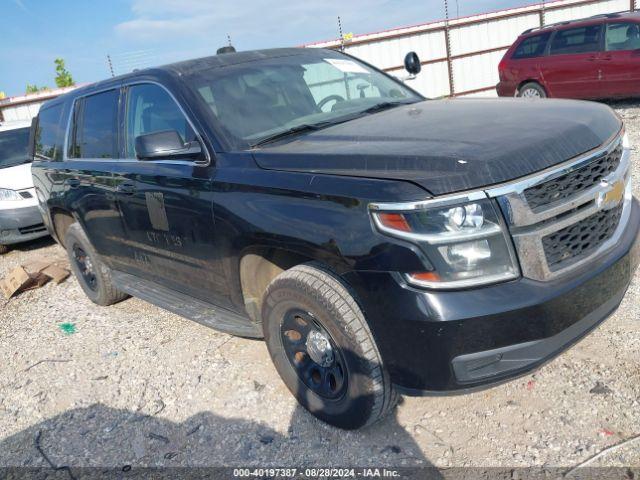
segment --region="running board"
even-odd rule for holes
[[[113,270],[111,274],[115,285],[118,289],[134,297],[141,299],[159,307],[181,316],[197,322],[221,332],[244,337],[259,338],[263,337],[261,330],[257,325],[253,324],[249,318],[168,288],[151,281],[129,274]]]

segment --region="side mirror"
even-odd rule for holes
[[[421,70],[421,63],[419,57],[414,51],[410,51],[405,57],[404,62],[404,66],[407,71],[410,75],[417,75]]]
[[[167,130],[138,136],[135,140],[135,148],[138,159],[143,160],[182,159],[191,158],[195,159],[201,157],[202,149],[200,143],[196,140],[185,145],[177,131],[173,130]]]

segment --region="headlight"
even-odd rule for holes
[[[371,204],[373,220],[378,230],[389,235],[408,240],[420,246],[432,264],[433,270],[422,272],[402,272],[410,284],[432,288],[458,288],[493,283],[517,278],[520,274],[512,244],[497,206],[481,192],[474,194],[438,199],[410,204]]]
[[[13,201],[18,200],[22,200],[22,198],[16,191],[8,189],[0,189],[0,201],[5,201],[9,200]]]

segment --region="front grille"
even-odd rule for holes
[[[547,205],[567,199],[590,188],[599,182],[605,177],[618,168],[622,155],[622,146],[620,143],[615,149],[610,152],[604,154],[588,164],[558,177],[526,189],[524,193],[528,204],[531,209],[535,211]]]
[[[17,229],[19,230],[20,234],[24,235],[32,233],[40,232],[46,230],[46,226],[42,223],[38,223],[40,224],[37,224]]]
[[[569,262],[576,261],[588,255],[613,236],[621,218],[623,203],[613,209],[600,211],[574,224],[541,238],[548,266],[552,272],[564,267]]]

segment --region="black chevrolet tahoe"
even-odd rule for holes
[[[640,208],[632,195],[629,144],[620,118],[606,105],[574,101],[503,99],[427,100],[395,78],[343,53],[319,49],[279,49],[225,54],[135,72],[76,90],[43,105],[32,129],[33,173],[40,208],[50,232],[67,250],[76,279],[92,302],[106,306],[132,295],[223,332],[264,339],[279,374],[300,403],[319,419],[343,428],[357,428],[377,420],[394,407],[398,394],[423,395],[463,392],[506,381],[535,369],[579,340],[617,310],[639,261]]]

